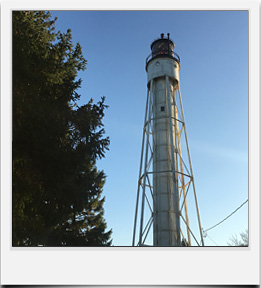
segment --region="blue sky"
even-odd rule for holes
[[[99,169],[103,169],[108,177],[103,191],[106,198],[105,207],[105,216],[109,229],[113,229],[113,246],[131,246],[141,148],[146,96],[146,82],[145,59],[150,53],[150,43],[164,33],[170,33],[170,37],[175,43],[175,51],[181,57],[180,86],[196,188],[202,225],[205,230],[218,223],[248,199],[248,11],[52,11],[52,15],[58,17],[56,29],[65,32],[69,27],[72,31],[73,43],[80,42],[85,57],[88,61],[87,69],[78,75],[84,81],[79,92],[82,96],[78,104],[83,105],[93,98],[97,103],[104,94],[108,107],[104,120],[105,130],[111,141],[110,148],[105,158],[97,163]],[[226,221],[208,232],[204,242],[206,246],[227,245],[232,236],[245,231],[248,227],[248,205],[246,204]]]

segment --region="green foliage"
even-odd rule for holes
[[[13,15],[13,187],[12,232],[13,246],[111,246],[111,230],[107,232],[103,206],[105,199],[102,195],[103,187],[106,177],[103,171],[97,171],[96,160],[104,157],[109,145],[109,138],[104,136],[105,132],[102,121],[106,107],[104,97],[95,105],[91,99],[86,105],[80,107],[75,103],[80,97],[76,91],[81,85],[81,79],[77,79],[77,72],[85,69],[87,62],[83,57],[80,44],[73,47],[70,29],[66,33],[56,32],[54,27],[56,19],[52,21],[50,12],[40,11],[15,11]]]

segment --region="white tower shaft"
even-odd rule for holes
[[[153,156],[153,187],[155,203],[154,208],[154,233],[153,246],[180,246],[179,222],[178,191],[178,183],[175,172],[176,168],[175,165],[176,161],[170,156],[173,155],[172,147],[176,147],[175,138],[175,126],[171,124],[174,118],[174,108],[173,103],[169,105],[167,104],[171,102],[171,94],[174,90],[174,84],[166,77],[159,77],[154,79],[154,87],[151,86],[153,98],[153,141],[154,145]],[[157,60],[158,65],[164,65],[164,61]],[[163,66],[162,68],[163,72],[165,70]]]

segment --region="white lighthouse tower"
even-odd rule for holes
[[[141,157],[139,176],[132,246],[200,246],[204,244],[201,225],[190,156],[180,91],[179,73],[180,69],[180,58],[174,51],[174,42],[170,39],[168,34],[166,39],[162,33],[160,38],[151,43],[151,53],[146,60],[147,82],[147,98],[143,134]],[[191,229],[189,215],[194,212],[192,225],[197,227],[197,234]]]

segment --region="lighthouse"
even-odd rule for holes
[[[147,57],[145,67],[147,74],[147,96],[143,132],[142,145],[135,214],[132,246],[181,246],[204,245],[198,205],[190,155],[180,90],[179,72],[180,68],[180,57],[174,52],[175,44],[170,38],[168,33],[166,38],[162,32],[159,38],[151,43],[151,54]],[[190,226],[188,200],[189,196],[193,196],[193,201],[189,200],[189,204],[193,203],[199,238]],[[145,243],[151,234],[150,245]]]

